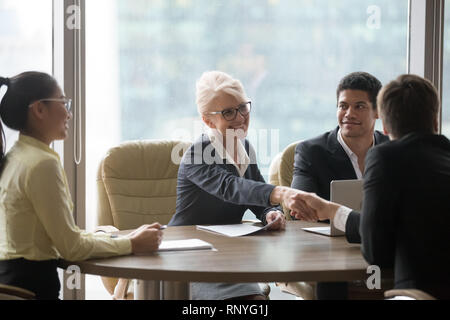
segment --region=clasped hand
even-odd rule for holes
[[[291,210],[290,214],[294,217],[299,220],[303,220],[311,222],[315,222],[324,220],[333,219],[336,212],[339,207],[337,204],[330,202],[319,197],[313,193],[309,193],[297,190],[289,195],[285,204],[286,207]]]

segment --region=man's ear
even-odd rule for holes
[[[383,121],[383,134],[389,137],[389,141],[390,139],[391,141],[396,139],[389,131]]]
[[[216,129],[216,126],[214,124],[207,116],[203,115],[202,114],[202,119],[205,124],[210,128],[212,129]]]
[[[382,124],[383,130],[383,134],[387,136],[389,136],[389,132],[386,125],[385,124],[385,123],[382,117],[380,117]]]

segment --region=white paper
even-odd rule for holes
[[[178,240],[162,241],[160,245],[158,250],[159,252],[168,251],[181,251],[196,250],[200,250],[213,249],[213,245],[209,243],[202,240],[196,239],[188,239],[186,240]]]
[[[221,225],[205,226],[197,226],[198,229],[203,230],[209,231],[217,233],[231,237],[237,237],[249,235],[256,233],[263,230],[266,230],[280,218],[277,219],[263,227],[260,227],[248,224]]]
[[[303,228],[301,229],[307,231],[312,232],[325,232],[330,231],[330,227],[329,226],[327,227],[315,227],[307,228]]]

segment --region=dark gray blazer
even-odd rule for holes
[[[389,269],[394,268],[395,288],[419,288],[439,298],[450,299],[450,141],[442,135],[410,134],[401,139],[380,145],[370,150],[366,158],[366,167],[364,179],[364,198],[362,214],[351,212],[346,224],[346,235],[349,242],[362,244],[363,255],[369,264]]]
[[[186,153],[182,159],[178,173],[176,213],[168,224],[172,226],[183,225],[195,225],[236,224],[241,223],[245,211],[249,209],[266,225],[265,215],[272,210],[280,210],[279,206],[274,209],[270,204],[270,196],[275,186],[266,184],[256,164],[255,154],[247,140],[245,140],[245,148],[250,157],[251,163],[242,179],[235,166],[220,158],[213,147],[207,135],[203,134]]]
[[[340,144],[337,139],[337,135],[339,127],[334,130],[326,133],[318,137],[302,142],[298,144],[295,151],[293,181],[290,187],[307,192],[313,192],[326,200],[330,200],[330,183],[334,180],[348,180],[357,179],[355,172],[350,159]],[[388,141],[388,137],[377,131],[374,132],[375,141],[375,145]]]

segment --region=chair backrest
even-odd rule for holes
[[[269,168],[269,174],[268,172],[269,179],[269,183],[276,186],[280,186],[279,175],[280,165],[282,153],[279,153],[273,158]]]
[[[290,187],[292,182],[293,176],[294,159],[295,153],[295,149],[299,142],[296,142],[291,144],[273,159],[269,168],[269,183],[273,185],[280,186]],[[283,211],[285,212],[286,219],[291,220],[289,210],[283,207]]]
[[[271,163],[269,170],[269,183],[274,185],[290,187],[292,182],[293,177],[294,161],[295,151],[296,147],[300,141],[288,145],[282,152],[275,156]]]
[[[121,230],[132,229],[144,224],[156,222],[167,224],[175,212],[176,200],[176,192],[178,169],[182,154],[190,147],[191,143],[179,141],[134,141],[127,142],[109,150],[99,166],[97,177],[98,200],[97,215],[99,225],[112,225]]]
[[[297,142],[290,144],[282,153],[279,168],[279,177],[280,185],[283,186],[290,187],[293,179],[294,163],[295,150],[297,146],[301,141],[297,141]]]

